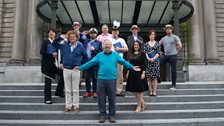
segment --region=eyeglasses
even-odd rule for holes
[[[76,38],[76,36],[70,36],[70,38]]]

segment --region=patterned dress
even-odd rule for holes
[[[152,63],[147,60],[146,67],[146,75],[148,78],[152,77],[150,78],[155,78],[160,77],[160,65],[159,58],[157,59],[153,62]],[[158,42],[157,42],[152,46],[151,47],[148,41],[147,44],[146,42],[143,48],[145,53],[148,54],[148,55],[154,51],[159,54],[160,54],[160,46]]]

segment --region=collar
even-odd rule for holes
[[[48,39],[52,44],[53,40],[52,39],[48,38]]]
[[[102,33],[101,35],[104,36],[109,36],[109,33],[105,34]]]
[[[77,41],[74,45],[75,48],[78,44]],[[68,44],[71,46],[72,46],[70,43]]]
[[[112,51],[108,52],[110,53],[104,52],[105,55],[109,55],[112,54]]]

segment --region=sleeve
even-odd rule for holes
[[[46,41],[43,41],[42,46],[41,44],[40,54],[47,57],[52,57],[54,55],[52,54],[47,52],[47,47],[48,45]]]
[[[124,46],[128,47],[124,39],[122,39],[122,47],[126,47]]]
[[[181,40],[180,39],[179,37],[175,35],[174,38],[176,43]]]
[[[156,50],[157,54],[161,55],[160,54],[161,52],[160,49],[160,45],[158,41],[157,43]]]
[[[127,61],[122,58],[119,54],[115,54],[117,55],[117,62],[122,65],[123,65],[127,68],[130,69],[134,69],[134,66]]]
[[[99,60],[98,61],[99,57],[99,54],[96,56],[91,60],[80,66],[80,70],[85,70],[97,64],[98,64]]]
[[[52,46],[58,49],[61,49],[61,45],[64,45],[62,44],[57,43],[60,42],[62,40],[61,35],[60,35],[56,37],[51,44]]]
[[[88,60],[88,56],[85,49],[83,45],[81,45],[81,50],[82,58],[82,62],[83,64],[87,62]]]
[[[141,70],[144,71],[146,70],[146,65],[147,59],[145,53],[142,53],[141,56]]]
[[[93,53],[98,54],[100,52],[102,52],[102,44],[99,40],[98,42],[99,42],[98,48],[96,48],[93,52]]]

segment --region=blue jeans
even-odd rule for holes
[[[99,79],[98,82],[98,86],[97,90],[98,94],[98,106],[100,114],[100,117],[106,118],[107,117],[106,108],[106,96],[108,96],[109,106],[109,117],[114,117],[116,112],[116,104],[115,106],[116,100],[116,80],[103,80]]]
[[[171,67],[172,81],[172,85],[175,86],[176,86],[176,80],[177,72],[176,68],[177,60],[177,55],[165,55],[162,59],[161,57],[160,63],[163,64],[169,63]]]
[[[86,89],[87,93],[91,93],[91,78],[92,80],[92,85],[93,93],[96,93],[97,87],[97,77],[98,67],[96,66],[94,66],[85,71],[85,77],[86,85]]]

